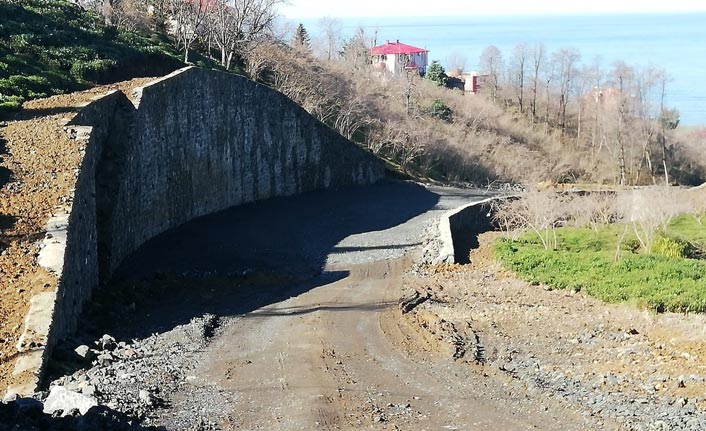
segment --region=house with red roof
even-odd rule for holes
[[[386,44],[377,46],[370,49],[373,67],[377,70],[391,74],[395,76],[401,76],[410,71],[425,75],[428,62],[428,50],[401,43],[397,40],[396,42],[387,41]]]

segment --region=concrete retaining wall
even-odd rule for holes
[[[195,68],[184,68],[134,91],[131,101],[123,93],[112,92],[84,106],[70,123],[78,145],[86,149],[78,176],[70,213],[63,216],[60,234],[51,236],[52,247],[44,258],[60,281],[53,306],[36,308],[44,319],[39,350],[34,348],[32,365],[25,362],[23,372],[30,371],[39,378],[51,347],[74,330],[83,307],[100,281],[107,280],[125,258],[150,238],[195,218],[251,201],[321,189],[373,183],[384,177],[384,165],[381,161],[321,123],[280,93],[238,76]],[[9,392],[28,393],[30,388],[26,386]]]
[[[438,241],[439,255],[434,263],[462,264],[469,263],[469,251],[477,245],[477,234],[493,229],[490,216],[490,203],[498,198],[490,198],[484,200],[459,207],[446,213],[440,218],[438,227],[439,233]]]

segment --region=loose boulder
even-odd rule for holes
[[[60,386],[54,386],[51,390],[49,395],[44,403],[44,413],[51,414],[61,411],[64,416],[76,408],[83,416],[92,407],[97,406],[98,404],[96,399],[87,395],[72,391]]]

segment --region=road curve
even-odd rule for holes
[[[256,203],[199,219],[152,241],[125,262],[121,276],[127,278],[152,272],[241,273],[268,271],[289,277],[274,287],[219,296],[205,304],[181,298],[151,316],[152,321],[179,323],[207,311],[226,317],[226,322],[200,357],[194,378],[207,383],[229,401],[231,412],[225,412],[223,426],[227,429],[262,430],[354,429],[463,430],[485,430],[572,429],[565,419],[502,401],[502,389],[492,388],[466,365],[445,358],[414,353],[419,336],[402,323],[397,306],[401,290],[402,277],[422,243],[425,228],[446,210],[487,197],[477,191],[423,187],[410,183],[386,182],[372,186],[322,192]],[[148,333],[156,328],[148,321],[134,323]]]

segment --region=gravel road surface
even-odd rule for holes
[[[585,429],[585,420],[559,403],[526,400],[522,395],[509,394],[501,381],[490,381],[424,338],[401,318],[399,307],[404,275],[409,272],[442,211],[488,197],[478,191],[427,187],[402,182],[385,182],[372,186],[320,192],[250,204],[199,219],[151,241],[125,262],[114,284],[99,295],[78,337],[57,353],[55,386],[89,387],[100,403],[167,429],[219,429],[272,430],[339,429],[474,430]],[[94,348],[92,366],[69,368],[74,347],[84,343]],[[99,337],[104,332],[116,337],[118,345],[106,349]],[[415,349],[431,353],[416,355]]]

